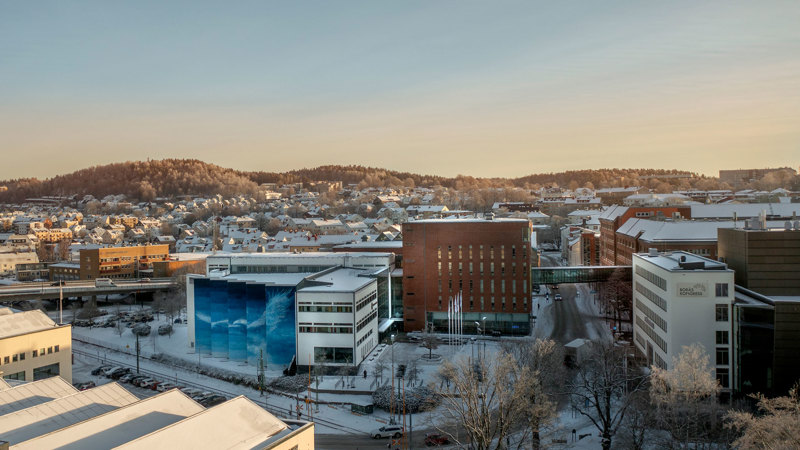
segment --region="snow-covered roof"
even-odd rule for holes
[[[7,389],[0,391],[0,417],[23,409],[32,407],[45,402],[77,393],[79,391],[71,385],[65,379],[58,377],[52,377],[41,380],[23,384]]]
[[[371,273],[363,269],[347,268],[340,268],[327,272],[321,275],[312,277],[313,281],[327,283],[319,286],[308,286],[303,288],[298,291],[299,293],[314,292],[353,292],[362,288],[375,281],[376,279],[359,275],[366,275]]]
[[[40,310],[31,310],[8,315],[0,315],[0,339],[59,327],[56,323]]]

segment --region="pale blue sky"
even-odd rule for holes
[[[440,175],[515,176],[545,171],[605,167],[659,167],[689,169],[715,175],[718,168],[797,166],[800,153],[800,1],[669,1],[422,1],[148,2],[69,1],[25,2],[0,0],[0,179],[23,176],[45,177],[95,164],[143,158],[192,157],[239,169],[282,170],[326,164],[361,164]]]

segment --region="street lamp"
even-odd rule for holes
[[[395,374],[394,367],[394,347],[395,335],[393,334],[389,337],[391,338],[392,358],[391,370],[392,370],[391,374],[392,378],[392,386],[390,400],[390,415],[391,413],[390,423],[393,424],[395,423],[394,418],[394,378]]]

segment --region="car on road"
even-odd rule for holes
[[[61,280],[50,283],[50,286],[62,286],[66,284],[64,281],[65,280]]]
[[[140,283],[149,283],[151,282],[150,278],[142,278],[137,281]]]
[[[99,278],[95,279],[95,286],[98,287],[114,287],[116,286],[114,282],[109,278]]]
[[[554,301],[561,301],[562,299],[562,297],[560,293],[556,293],[554,297]]]
[[[429,447],[433,446],[437,446],[446,445],[450,443],[449,438],[445,435],[438,433],[428,433],[426,436],[424,441],[425,445]]]
[[[377,429],[371,430],[370,434],[373,439],[377,439],[389,437],[398,438],[402,436],[403,432],[402,426],[398,425],[386,425]]]

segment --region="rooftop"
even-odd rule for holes
[[[500,222],[505,223],[509,222],[528,223],[528,219],[506,218],[496,218],[492,219],[482,218],[440,218],[436,219],[428,219],[409,221],[403,225],[424,223],[424,224],[455,223],[495,223]]]
[[[634,259],[641,258],[665,270],[677,272],[681,271],[698,270],[732,271],[723,263],[682,251],[676,251],[667,253],[657,253],[653,256],[648,253],[638,253],[634,254]]]
[[[312,277],[313,281],[321,282],[327,284],[316,286],[310,286],[302,288],[299,292],[349,292],[356,291],[373,282],[374,278],[359,275],[366,275],[371,273],[365,270],[349,268],[338,268],[317,276]]]
[[[23,384],[7,389],[0,391],[0,416],[11,413],[59,398],[74,394],[79,391],[66,381],[58,376],[41,380]]]
[[[116,383],[111,383],[94,388],[79,392],[5,415],[0,417],[0,435],[6,441],[13,445],[103,414],[120,407],[135,402],[139,399]]]
[[[59,327],[56,323],[40,310],[32,310],[30,311],[25,311],[12,314],[0,314],[0,339],[21,335]]]

